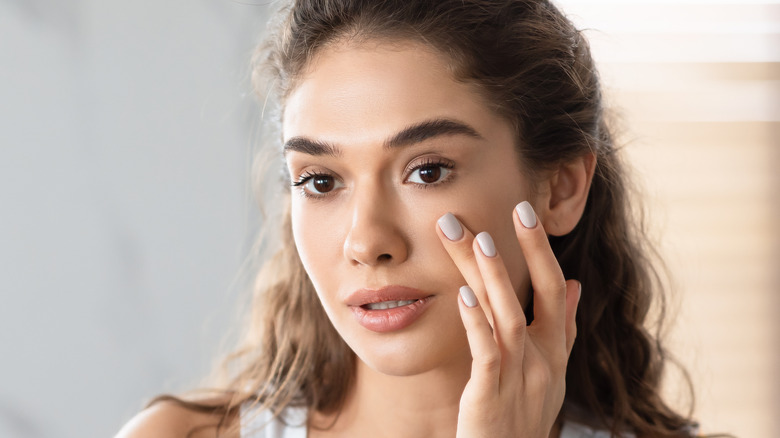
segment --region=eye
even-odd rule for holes
[[[343,186],[343,183],[341,182],[333,176],[328,174],[320,174],[308,173],[301,176],[301,178],[292,185],[294,186],[303,188],[303,194],[310,196],[323,196],[334,190]]]
[[[443,181],[451,171],[451,165],[444,163],[425,163],[413,169],[407,180],[412,183],[429,185]]]
[[[324,175],[312,177],[304,186],[304,188],[317,193],[327,193],[331,191],[335,188],[336,184],[335,180],[332,176]]]

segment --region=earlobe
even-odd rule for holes
[[[545,211],[543,217],[545,230],[551,235],[560,236],[567,234],[572,231],[582,216],[586,203],[596,164],[596,159],[593,154],[588,153],[570,161],[562,164],[555,170],[547,181],[548,188],[545,192]]]

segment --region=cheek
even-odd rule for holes
[[[530,191],[526,182],[521,179],[504,180],[496,179],[492,181],[486,178],[484,184],[474,185],[460,192],[460,196],[452,202],[450,211],[463,221],[465,226],[475,235],[485,230],[490,233],[503,259],[515,290],[520,292],[520,297],[523,298],[530,284],[526,262],[516,236],[513,219],[514,207],[520,202],[529,198]]]
[[[418,193],[427,189],[408,189],[408,193],[401,198],[400,206],[395,213],[398,219],[396,223],[397,229],[404,234],[413,250],[417,250],[425,248],[429,250],[433,247],[438,248],[443,246],[439,240],[436,231],[436,221],[443,215],[450,211],[451,203],[446,196],[434,196]],[[437,245],[431,245],[432,241]]]
[[[333,261],[333,249],[336,238],[333,223],[335,219],[333,214],[324,214],[315,206],[307,205],[307,200],[297,200],[293,199],[291,209],[291,222],[294,242],[300,259],[309,277],[317,290],[322,290],[321,285],[322,281],[328,278],[320,272],[324,266],[330,266],[329,260]]]

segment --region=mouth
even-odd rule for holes
[[[366,329],[380,333],[396,331],[407,327],[416,321],[428,307],[434,296],[425,292],[416,289],[400,286],[389,286],[378,289],[360,289],[349,296],[345,303],[351,310],[358,323]]]
[[[415,302],[432,296],[431,294],[414,288],[396,285],[390,285],[374,289],[368,288],[358,289],[348,296],[344,301],[347,306],[354,307],[362,307],[368,310],[394,308],[411,304]]]
[[[382,302],[365,304],[361,306],[359,306],[367,310],[380,310],[391,309],[412,304],[420,300],[416,299],[412,300],[386,301]]]

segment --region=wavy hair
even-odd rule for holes
[[[572,232],[549,240],[566,277],[581,280],[583,289],[576,319],[578,335],[569,360],[563,416],[609,429],[615,437],[628,430],[639,436],[669,437],[690,436],[691,421],[668,406],[661,397],[660,385],[667,356],[657,336],[646,329],[648,312],[654,299],[663,300],[663,289],[652,263],[654,253],[645,236],[625,170],[606,119],[599,79],[586,39],[551,2],[541,0],[297,0],[283,5],[272,23],[270,35],[255,55],[254,79],[260,98],[274,97],[281,106],[307,66],[322,49],[338,42],[371,40],[386,41],[411,40],[430,45],[449,58],[454,79],[476,85],[494,111],[514,124],[522,165],[532,172],[551,168],[588,153],[596,155],[597,165],[583,216]],[[302,266],[293,242],[288,208],[284,207],[277,249],[258,276],[249,327],[241,346],[226,362],[231,378],[220,387],[229,397],[213,403],[176,400],[189,408],[224,414],[224,421],[248,402],[279,415],[287,406],[300,406],[324,412],[339,412],[352,381],[356,357],[331,325]]]

